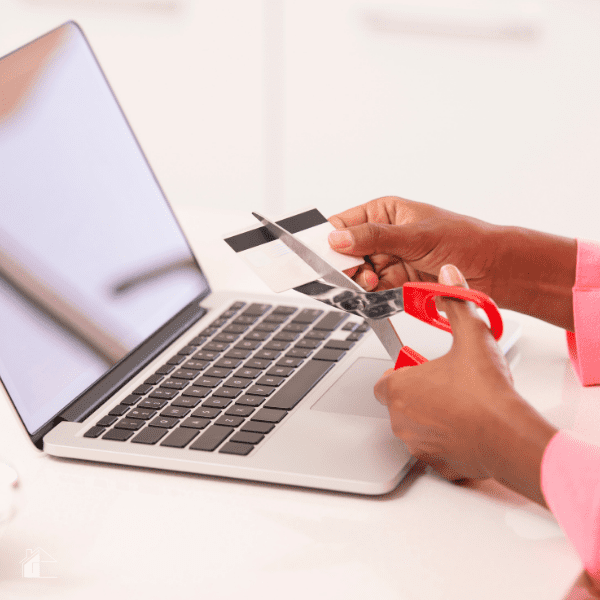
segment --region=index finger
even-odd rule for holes
[[[334,215],[329,218],[329,222],[337,229],[339,229],[362,224],[367,223],[369,219],[365,205],[360,205],[347,210],[341,213]]]

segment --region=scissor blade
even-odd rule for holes
[[[306,263],[322,278],[330,284],[349,289],[353,289],[364,291],[357,283],[336,268],[316,253],[307,245],[285,229],[276,223],[253,211],[253,216],[259,220],[267,229],[270,233],[280,240],[287,246]]]
[[[275,238],[279,239],[306,263],[326,282],[343,288],[364,291],[356,282],[337,269],[292,234],[282,227],[257,213],[253,212],[253,216],[259,220]],[[379,339],[393,361],[396,361],[403,344],[389,319],[383,319],[378,321],[371,319],[365,319]]]

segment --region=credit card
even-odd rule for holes
[[[224,240],[238,255],[268,286],[274,292],[283,292],[318,279],[319,275],[306,263],[282,242],[274,237],[265,226],[258,225],[226,236]],[[346,270],[363,264],[363,259],[340,254],[330,248],[328,241],[328,234],[335,229],[316,207],[278,219],[277,223],[307,245],[324,259],[340,270]]]

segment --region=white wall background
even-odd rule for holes
[[[596,0],[542,0],[527,3],[516,0],[435,1],[315,0],[1,0],[0,5],[0,53],[4,54],[70,18],[82,25],[174,208],[192,205],[277,212],[313,204],[330,213],[387,193],[438,204],[496,222],[513,223],[565,234],[600,238],[600,2]]]

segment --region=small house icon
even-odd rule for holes
[[[50,563],[56,563],[57,561],[45,551],[39,547],[34,550],[28,549],[26,551],[26,557],[20,561],[22,568],[22,576],[26,578],[56,578],[55,575],[48,574],[48,570],[47,565]]]

